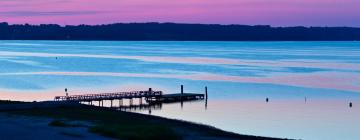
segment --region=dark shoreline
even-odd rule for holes
[[[70,25],[62,26],[55,24],[42,24],[38,25],[22,24],[17,24],[11,25],[5,22],[0,23],[0,40],[78,40],[127,41],[351,41],[360,40],[360,28],[356,27],[306,27],[302,26],[288,27],[272,27],[268,25],[231,25],[209,24],[196,24],[174,23],[159,23],[155,22],[143,23],[120,23],[96,25]]]
[[[147,130],[160,129],[164,128],[164,134],[171,136],[175,139],[193,139],[204,138],[219,139],[217,138],[226,139],[235,139],[258,140],[276,140],[279,138],[273,138],[257,136],[245,135],[225,131],[208,125],[195,123],[182,120],[171,119],[162,117],[142,114],[129,112],[119,111],[109,108],[82,105],[60,106],[42,107],[36,106],[32,108],[24,109],[16,109],[14,110],[8,109],[0,111],[0,112],[23,116],[42,117],[55,119],[66,119],[82,121],[91,121],[97,120],[98,128],[94,133],[97,133],[108,137],[124,139],[129,139],[122,135],[117,135],[117,131],[109,132],[105,129],[118,126],[113,124],[124,125],[123,129],[127,129],[133,125],[137,126],[136,129],[143,129]],[[143,136],[138,136],[137,132],[132,132],[135,131],[131,129],[129,130],[124,130],[134,133],[131,139],[143,139]],[[155,139],[163,138],[162,134],[151,135],[150,138]],[[21,105],[30,104],[35,104],[33,103],[21,103]],[[121,118],[121,120],[117,120],[114,118]],[[145,134],[140,135],[149,135],[146,131]],[[94,128],[89,128],[90,132]],[[12,102],[7,102],[4,104],[8,104]],[[14,105],[19,103],[17,101]]]

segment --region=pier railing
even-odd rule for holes
[[[80,95],[62,96],[57,96],[53,99],[56,101],[80,101],[78,102],[85,101],[90,101],[109,100],[123,99],[142,98],[162,97],[163,93],[162,91],[132,91],[130,92],[123,92],[109,93],[91,94]]]

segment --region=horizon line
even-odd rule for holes
[[[70,24],[50,23],[40,23],[36,24],[32,23],[12,23],[4,21],[0,21],[0,24],[3,23],[10,25],[28,25],[32,26],[49,25],[59,25],[60,27],[73,26],[97,26],[111,25],[118,24],[174,24],[193,25],[208,25],[227,26],[251,26],[255,27],[258,26],[276,28],[290,28],[295,27],[314,28],[356,28],[360,28],[360,26],[325,26],[307,26],[303,25],[289,26],[276,26],[268,24],[256,24],[252,25],[248,24],[240,24],[236,23],[232,24],[210,23],[204,23],[178,22],[151,22],[153,21],[145,22],[114,22],[110,23],[94,24]]]

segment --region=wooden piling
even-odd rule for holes
[[[181,94],[185,93],[184,92],[184,87],[185,86],[181,85]]]
[[[207,100],[208,98],[208,90],[206,85],[205,87],[205,96]]]

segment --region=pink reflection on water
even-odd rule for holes
[[[347,139],[359,139],[360,137],[357,131],[360,127],[358,119],[360,116],[360,110],[358,107],[348,108],[348,101],[335,99],[331,100],[309,100],[306,103],[302,100],[281,100],[271,99],[269,103],[267,103],[263,100],[245,100],[240,99],[236,100],[210,100],[206,111],[203,102],[184,104],[182,109],[179,104],[173,104],[163,105],[161,110],[153,110],[152,115],[168,117],[174,119],[189,120],[193,122],[201,123],[210,125],[229,131],[245,134],[265,136],[284,138],[317,140],[320,139],[342,139],[346,136]],[[355,100],[353,104],[360,104],[360,100]],[[149,112],[138,110],[136,111],[146,114]]]
[[[169,78],[194,80],[217,81],[235,82],[248,83],[259,83],[272,84],[292,86],[312,88],[320,88],[342,90],[347,91],[360,92],[360,85],[358,84],[360,80],[360,76],[359,74],[343,72],[326,72],[304,73],[283,73],[276,75],[269,75],[266,77],[256,77],[236,76],[222,75],[206,73],[196,73],[183,75],[163,74],[148,74],[126,73],[100,72],[28,72],[26,73],[4,73],[0,75],[53,75],[76,76],[101,76],[124,77],[129,77],[152,78]]]
[[[341,70],[360,70],[360,64],[354,63],[337,62],[325,61],[303,60],[255,60],[235,59],[221,58],[199,57],[179,57],[157,56],[137,56],[115,55],[107,55],[85,54],[70,54],[48,53],[42,53],[22,52],[18,52],[0,51],[0,56],[4,56],[6,57],[13,56],[17,56],[21,57],[25,56],[38,57],[72,57],[95,58],[120,59],[132,59],[141,61],[152,62],[170,63],[191,64],[211,64],[218,65],[216,64],[229,65],[243,65],[263,67],[291,67],[312,68],[334,69]]]
[[[360,90],[360,85],[356,83],[360,82],[360,76],[359,74],[340,72],[318,72],[314,73],[305,73],[307,74],[302,73],[296,74],[298,73],[287,73],[289,74],[284,73],[280,75],[272,75],[265,77],[253,77],[231,76],[222,75],[208,74],[200,74],[188,76],[186,78],[198,80],[223,81],[241,82],[256,83],[262,83],[273,84],[286,85],[302,87],[317,88],[335,89],[340,90],[359,92]]]

